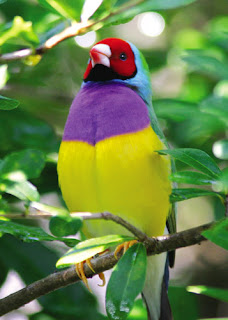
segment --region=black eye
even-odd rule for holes
[[[128,58],[127,57],[126,53],[122,52],[124,53],[121,53],[119,57],[120,59],[120,60],[124,61]]]

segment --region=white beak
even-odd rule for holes
[[[105,44],[97,44],[90,50],[90,54],[92,65],[93,68],[96,64],[101,64],[107,67],[110,67],[110,59],[112,52],[111,54],[111,50],[109,46]]]

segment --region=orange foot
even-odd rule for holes
[[[88,267],[95,273],[95,272],[91,264],[91,261],[92,257],[87,259],[86,260],[76,264],[75,267],[76,272],[78,276],[83,282],[86,286],[89,291],[92,292],[88,284],[88,281],[85,275],[84,270],[84,263],[87,263]],[[101,280],[102,280],[102,284],[98,286],[100,286],[103,287],[105,284],[106,283],[104,273],[99,273],[98,275]]]
[[[121,244],[117,246],[114,252],[114,255],[116,259],[118,259],[117,256],[120,251],[123,250],[123,254],[133,245],[139,241],[137,240],[130,240],[132,241],[128,241]]]

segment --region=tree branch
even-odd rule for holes
[[[71,267],[66,270],[54,273],[42,279],[37,281],[18,291],[0,300],[0,316],[1,316],[22,306],[41,296],[76,282],[80,280],[76,274],[75,267]],[[194,228],[170,235],[161,236],[156,238],[148,238],[144,241],[148,255],[152,255],[196,244],[198,244],[206,239],[201,235],[202,231],[206,230],[213,226],[214,222]],[[85,262],[84,268],[85,274],[88,278],[92,277],[96,274],[103,272],[112,268],[118,262],[113,253],[110,253],[93,259],[91,260],[92,266],[95,271],[94,274]],[[118,257],[118,259],[121,257],[121,253]]]
[[[98,219],[110,220],[117,223],[118,224],[122,225],[122,226],[136,236],[138,240],[139,240],[142,242],[149,240],[148,236],[139,229],[125,220],[120,217],[121,216],[114,215],[108,212],[104,212],[102,213],[73,213],[70,215],[74,216],[78,216],[82,218],[83,220]]]
[[[73,37],[83,33],[93,25],[93,23],[85,22],[87,23],[74,23],[70,26],[64,29],[64,30],[48,39],[41,45],[34,49],[32,48],[28,48],[9,53],[4,54],[0,55],[0,63],[4,63],[22,59],[32,55],[42,55],[52,48],[59,44],[61,42],[71,37]]]
[[[47,40],[41,45],[36,48],[28,48],[9,53],[4,54],[0,55],[0,64],[22,59],[32,55],[42,55],[57,45],[61,42],[69,38],[82,34],[91,30],[92,29],[100,29],[105,21],[114,16],[126,11],[127,10],[138,5],[145,0],[135,0],[130,2],[132,3],[123,5],[115,10],[114,10],[102,18],[96,21],[91,20],[87,20],[83,22],[72,22],[72,25],[66,28],[61,32],[53,36]]]
[[[130,232],[137,237],[137,239],[143,242],[149,239],[146,234],[136,227],[120,217],[112,214],[108,212],[99,213],[81,212],[74,212],[69,214],[73,217],[79,217],[83,219],[84,220],[93,220],[97,219],[110,220],[116,223],[121,225]],[[14,213],[8,214],[0,215],[0,219],[2,217],[12,219],[41,219],[39,218],[49,219],[56,215],[56,213],[47,213],[39,211],[39,214]]]

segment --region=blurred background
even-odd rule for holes
[[[20,100],[20,108],[10,111],[0,111],[0,157],[3,158],[6,154],[26,148],[36,148],[45,152],[48,156],[48,160],[40,177],[31,181],[38,187],[42,202],[51,205],[63,205],[57,179],[56,165],[58,149],[71,102],[79,90],[88,59],[89,48],[96,42],[107,37],[118,37],[133,43],[143,52],[150,68],[154,108],[167,138],[172,147],[189,147],[202,149],[214,158],[222,169],[227,166],[223,145],[227,146],[228,108],[228,61],[227,57],[228,43],[228,0],[213,1],[209,0],[199,0],[185,7],[169,10],[142,13],[127,23],[111,26],[66,40],[45,54],[39,62],[28,59],[0,66],[0,89],[2,95]],[[228,286],[228,255],[226,251],[209,242],[205,242],[200,245],[177,250],[176,266],[171,272],[171,283],[170,296],[172,305],[178,305],[179,315],[174,319],[193,319],[228,317],[228,305],[215,299],[188,293],[184,288],[189,285],[206,285],[214,287],[224,288]],[[0,265],[1,271],[0,280],[3,285],[0,291],[0,297],[16,290],[24,285],[47,275],[55,270],[56,257],[66,249],[56,246],[33,244],[23,244],[12,237],[6,236],[0,240]],[[75,319],[104,319],[98,310],[103,310],[102,301],[98,308],[96,299],[85,290],[79,283],[67,289],[46,296],[15,312],[1,319],[32,320]],[[32,21],[33,29],[42,42],[52,34],[62,30],[68,23],[47,10],[35,0],[0,1],[0,32],[4,32],[4,28],[11,25],[15,16],[20,16],[26,21]],[[193,199],[178,203],[177,227],[179,231],[209,222],[224,216],[224,208],[218,199],[206,197]],[[14,51],[26,45],[26,37],[16,33],[7,43],[3,41],[0,33],[1,53]],[[8,203],[13,206],[21,205],[12,196],[7,196]],[[131,319],[146,319],[142,312],[137,315],[137,308]],[[183,164],[177,163],[179,171],[184,169]],[[100,287],[96,292],[102,296]],[[18,25],[23,22],[17,20]]]

